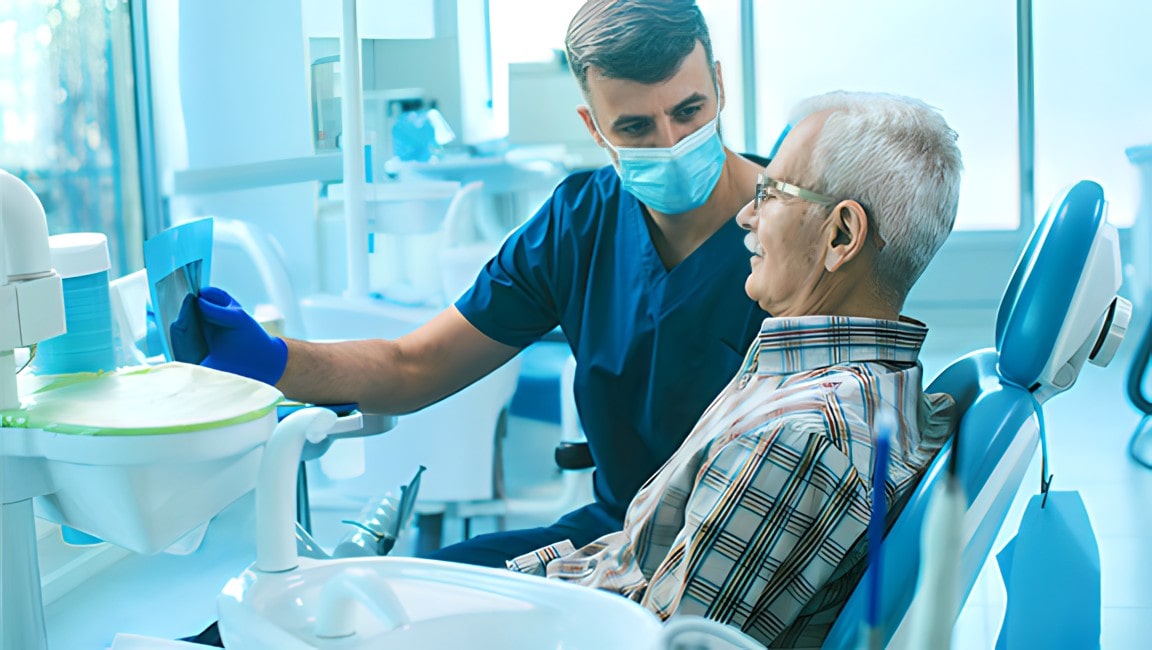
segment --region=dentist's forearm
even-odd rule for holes
[[[328,343],[287,340],[288,352],[286,370],[276,386],[289,398],[314,403],[333,403],[356,402],[364,412],[396,414],[414,411],[455,393],[511,359],[519,350],[492,340],[475,329],[453,306],[410,334],[395,340],[376,339]]]
[[[283,375],[275,386],[289,398],[317,404],[356,402],[367,412],[400,413],[418,409],[431,401],[426,395],[433,392],[403,379],[395,341],[379,340],[365,340],[325,343],[286,339],[288,349],[287,364]]]

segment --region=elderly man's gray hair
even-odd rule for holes
[[[879,291],[899,306],[952,229],[957,211],[962,163],[956,135],[938,111],[918,99],[895,95],[838,91],[806,99],[795,107],[788,123],[794,125],[813,113],[832,111],[817,137],[803,182],[816,191],[841,199],[855,199],[865,207],[871,224],[886,244],[875,257],[875,271]]]

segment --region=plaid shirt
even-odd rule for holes
[[[906,497],[948,434],[948,395],[924,395],[918,355],[928,329],[920,322],[812,316],[766,319],[739,373],[712,403],[676,453],[643,487],[628,508],[623,531],[610,534],[578,550],[566,541],[508,561],[509,568],[618,592],[643,604],[664,619],[676,613],[701,615],[739,628],[765,644],[818,647],[865,569],[864,535],[870,518],[873,423],[879,410],[894,409],[899,429],[892,433],[886,495],[889,507]]]

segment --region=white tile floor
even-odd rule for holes
[[[1129,460],[1126,449],[1130,436],[1142,418],[1126,398],[1126,380],[1140,332],[1134,330],[1109,368],[1084,367],[1076,384],[1067,392],[1053,398],[1044,405],[1053,490],[1078,490],[1084,502],[1096,537],[1101,563],[1101,646],[1104,650],[1152,647],[1152,527],[1152,472]],[[1015,533],[1027,502],[1036,491],[1041,467],[1037,453],[994,547],[956,624],[953,647],[961,650],[994,648],[1003,619],[1007,597],[994,556]],[[959,355],[960,349],[932,348],[930,337],[924,361],[927,377],[934,376],[949,360]]]

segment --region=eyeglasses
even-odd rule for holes
[[[759,209],[761,202],[766,199],[770,190],[810,202],[825,205],[832,205],[838,203],[838,199],[809,190],[781,181],[773,179],[764,174],[759,174],[754,201],[754,209]]]
[[[762,201],[767,198],[769,191],[773,191],[813,203],[826,206],[832,206],[840,202],[840,199],[821,194],[789,183],[773,179],[764,174],[759,174],[753,206],[754,210],[758,210]],[[875,223],[868,217],[879,249],[883,249],[886,243],[876,228]],[[861,205],[867,215],[869,214],[867,208]]]

